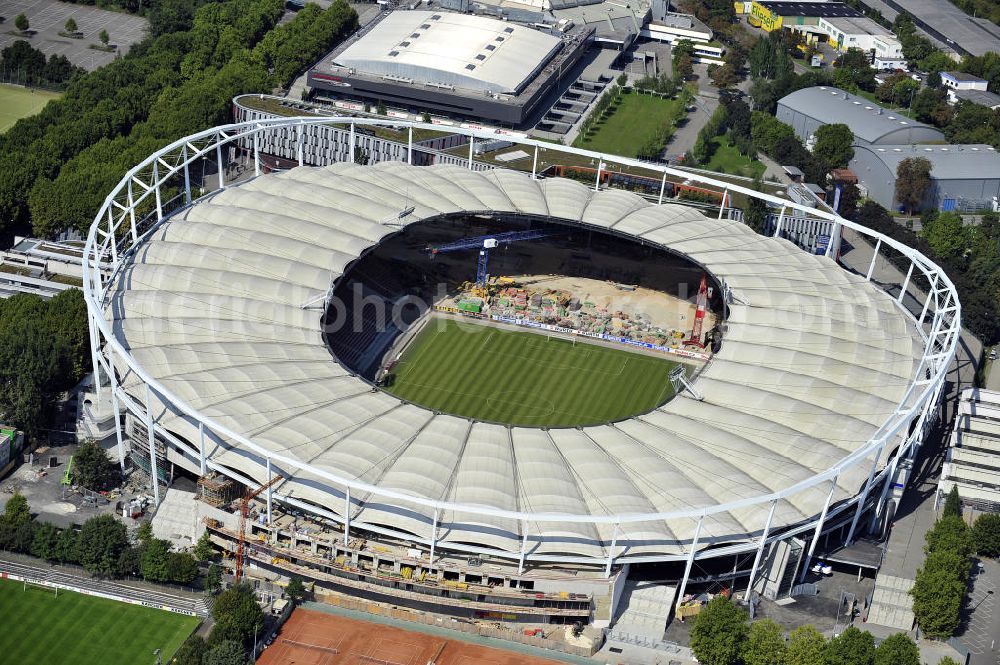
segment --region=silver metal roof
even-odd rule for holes
[[[351,491],[352,523],[428,536],[437,515],[439,547],[471,545],[517,552],[530,536],[532,556],[549,553],[604,557],[612,540],[631,554],[679,554],[697,521],[685,518],[612,524],[622,516],[704,508],[770,494],[806,481],[861,447],[895,411],[915,373],[924,344],[890,296],[826,258],[807,254],[788,241],[760,236],[741,223],[707,218],[692,208],[671,204],[658,206],[618,189],[600,192],[566,179],[532,180],[528,175],[504,170],[477,172],[450,166],[413,167],[394,161],[372,166],[344,164],[265,175],[202,200],[159,226],[110,285],[105,314],[118,339],[141,369],[199,413],[269,451],[329,473],[377,486],[384,496]],[[652,412],[614,424],[570,429],[509,428],[431,412],[372,389],[332,360],[320,334],[319,312],[301,306],[325,291],[353,259],[404,224],[464,210],[489,210],[547,216],[622,233],[684,253],[724,280],[736,293],[724,346],[695,382],[705,401],[682,395]],[[342,516],[344,491],[316,473],[275,467],[286,478],[275,491]],[[706,516],[699,543],[741,541],[762,528],[768,509],[757,504]],[[821,513],[829,491],[827,483],[790,492],[775,505],[774,530]],[[211,459],[260,482],[267,476],[259,456],[213,434],[208,444]],[[188,441],[198,441],[198,424],[154,397],[150,409],[158,424]],[[833,502],[854,496],[866,481],[871,461],[851,466],[837,477]],[[122,386],[140,402],[145,399],[143,381],[116,355]],[[567,516],[560,522],[511,519],[501,511]],[[464,505],[466,510],[435,510],[406,496]],[[400,220],[399,212],[412,206],[414,212]]]
[[[930,145],[878,145],[858,147],[855,150],[867,150],[884,163],[892,174],[896,174],[899,163],[906,158],[924,157],[931,162],[931,177],[937,180],[1000,180],[1000,154],[990,145],[978,144],[941,145],[932,144]]]
[[[924,132],[919,141],[945,140],[943,133],[933,127],[888,110],[876,103],[834,87],[815,86],[798,90],[780,99],[778,103],[825,124],[839,123],[848,125],[856,137],[870,143],[877,143],[893,133],[908,130],[919,129]]]
[[[334,64],[354,69],[363,74],[388,76],[410,82],[446,85],[473,91],[517,94],[560,48],[561,39],[525,26],[480,16],[446,12],[414,11],[395,11],[385,16],[366,34],[334,58]]]

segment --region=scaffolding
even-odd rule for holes
[[[230,503],[238,497],[240,487],[238,483],[216,472],[212,472],[199,478],[197,482],[201,499],[212,506],[217,507]]]

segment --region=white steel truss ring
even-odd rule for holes
[[[201,159],[213,159],[221,165],[223,148],[249,139],[255,147],[267,132],[319,125],[352,128],[356,126],[388,126],[441,131],[441,126],[373,118],[280,118],[225,125],[187,136],[160,150],[129,171],[106,198],[89,231],[83,260],[83,286],[92,334],[92,357],[101,391],[101,370],[109,378],[115,399],[134,413],[146,417],[145,406],[119,386],[110,356],[118,359],[161,401],[197,424],[200,432],[233,442],[269,465],[311,473],[347,495],[367,494],[404,505],[420,505],[439,513],[446,511],[487,515],[523,523],[586,523],[618,526],[637,523],[688,518],[700,525],[715,514],[758,506],[764,515],[780,500],[805,490],[837,483],[836,479],[900,437],[906,437],[893,461],[880,471],[864,467],[869,479],[861,493],[835,507],[825,506],[822,512],[780,534],[770,533],[770,517],[761,523],[760,540],[727,544],[711,551],[712,556],[756,551],[766,541],[812,530],[818,535],[827,521],[855,506],[855,524],[866,502],[880,494],[883,501],[898,460],[919,444],[936,408],[948,368],[955,355],[960,333],[960,307],[954,285],[942,270],[918,251],[833,213],[695,173],[666,166],[527,139],[516,139],[522,145],[594,159],[598,164],[614,163],[683,178],[721,191],[759,198],[784,210],[796,210],[873,240],[877,260],[879,248],[890,248],[910,261],[909,277],[921,275],[930,287],[920,317],[913,315],[897,298],[897,306],[925,342],[923,354],[897,409],[868,442],[823,471],[774,492],[709,506],[696,506],[665,512],[600,515],[535,512],[429,499],[343,476],[267,449],[192,407],[145,370],[116,336],[104,315],[108,288],[144,241],[163,221],[198,201],[191,191],[189,167]],[[610,556],[600,558],[558,555],[528,555],[469,546],[451,546],[458,551],[486,552],[511,559],[589,563],[682,560],[689,556],[676,554],[617,556],[612,545]],[[478,139],[496,139],[504,134],[485,130],[449,127],[448,131]],[[154,421],[155,431],[193,456],[199,454]],[[202,467],[218,469],[248,484],[259,482],[202,458]],[[315,506],[297,504],[347,526],[351,518],[315,510]],[[183,189],[172,201],[161,200],[167,186]],[[349,524],[379,532],[377,526]],[[427,542],[434,548],[436,527]],[[412,155],[411,132],[407,154]],[[259,170],[259,160],[255,149],[254,162]],[[224,189],[220,167],[219,189]],[[415,541],[413,534],[398,534]]]

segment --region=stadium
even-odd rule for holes
[[[768,578],[805,571],[821,537],[849,543],[885,517],[898,476],[931,425],[960,328],[960,307],[948,276],[916,251],[830,213],[688,171],[525,140],[525,150],[545,148],[662,172],[733,197],[761,197],[777,211],[777,230],[767,237],[727,215],[620,190],[528,173],[385,161],[366,166],[344,162],[264,174],[256,149],[268,133],[329,125],[380,125],[389,121],[352,118],[286,118],[218,127],[180,140],[135,167],[108,197],[88,236],[84,275],[98,383],[128,415],[117,441],[143,453],[154,478],[166,462],[199,477],[217,473],[251,489],[267,485],[251,558],[264,570],[291,560],[331,587],[446,613],[549,622],[609,620],[628,571],[655,565],[684,590],[690,580]],[[824,255],[808,252],[780,235],[794,215],[808,215],[836,238],[846,227],[875,249],[868,274],[851,273],[836,262],[833,240]],[[210,174],[195,188],[191,177],[235,145],[251,146],[252,176],[232,185]],[[892,294],[870,279],[877,261],[892,259],[907,276]],[[212,528],[224,548],[237,537],[231,520]],[[281,510],[310,521],[308,530],[274,517]],[[464,128],[455,132],[483,141],[490,133]],[[424,579],[443,580],[450,590],[425,588]],[[903,302],[924,291],[914,313]]]

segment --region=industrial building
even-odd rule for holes
[[[863,16],[860,12],[841,2],[828,2],[824,0],[754,0],[748,3],[740,2],[735,3],[737,13],[748,14],[750,24],[769,32],[783,28],[793,29],[805,26],[818,26],[821,18],[848,17],[858,18]]]
[[[818,32],[827,36],[827,42],[834,48],[842,52],[852,48],[858,48],[871,54],[876,69],[890,69],[903,68],[906,62],[901,44],[892,31],[885,28],[870,18],[863,17],[821,17],[817,24]]]
[[[957,90],[952,89],[948,90],[949,103],[956,104],[961,101],[966,101],[984,106],[994,110],[1000,107],[1000,95],[986,90],[976,89],[963,89]]]
[[[308,85],[330,96],[430,111],[518,127],[524,124],[573,68],[593,38],[593,30],[565,24],[555,31],[544,32],[527,26],[486,17],[440,11],[396,11],[383,13],[378,19],[322,59],[308,72]]]
[[[977,388],[963,390],[960,398],[958,410],[938,485],[937,501],[942,503],[953,487],[957,487],[964,507],[981,512],[1000,512],[1000,393]]]
[[[951,90],[977,90],[986,91],[988,87],[989,81],[977,76],[963,72],[953,71],[949,71],[940,73],[942,86]]]
[[[1000,154],[990,145],[856,145],[854,158],[850,161],[850,168],[857,176],[868,197],[887,208],[896,206],[896,174],[899,163],[906,158],[921,157],[930,161],[932,186],[927,190],[922,207],[969,212],[987,209],[995,211],[1000,193]]]
[[[848,125],[855,134],[855,145],[892,145],[945,142],[944,134],[936,128],[892,112],[864,98],[833,87],[817,86],[794,91],[777,102],[776,118],[793,127],[796,135],[808,144],[816,130],[823,125],[840,123]]]

